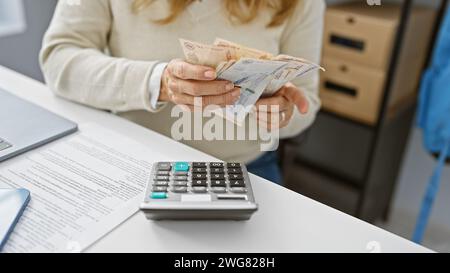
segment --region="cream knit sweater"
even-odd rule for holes
[[[149,91],[149,80],[156,65],[183,56],[178,39],[183,38],[207,43],[211,43],[218,37],[277,54],[285,54],[305,58],[318,63],[320,59],[324,9],[325,5],[323,0],[301,0],[293,15],[281,26],[273,28],[265,28],[271,17],[270,11],[265,11],[255,20],[249,24],[241,25],[230,22],[220,1],[214,0],[195,2],[173,23],[166,25],[151,24],[151,19],[161,18],[167,14],[168,6],[166,0],[158,0],[146,10],[138,14],[131,13],[131,0],[87,0],[73,1],[60,0],[56,9],[54,17],[44,39],[40,59],[42,68],[48,85],[59,96],[93,107],[111,111],[121,116],[167,136],[171,137],[171,126],[178,119],[170,117],[173,105],[169,104],[161,109],[154,109],[150,101],[154,93]],[[224,160],[249,162],[261,155],[260,141],[188,140],[184,143]],[[310,103],[310,112],[302,116],[297,110],[289,125],[281,130],[281,138],[294,136],[311,125],[320,106],[318,95],[319,71],[294,82],[305,94]]]

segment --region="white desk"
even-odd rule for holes
[[[89,252],[369,252],[369,246],[374,242],[380,246],[382,252],[428,252],[429,250],[397,236],[286,189],[255,176],[251,176],[255,194],[260,209],[248,222],[176,222],[172,221],[156,222],[147,221],[139,212],[87,250]],[[108,113],[92,109],[57,98],[41,83],[0,66],[0,87],[31,101],[78,123],[94,122],[126,135],[159,152],[167,154],[175,160],[215,160],[209,156],[130,122]]]

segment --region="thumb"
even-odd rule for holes
[[[282,90],[282,94],[286,99],[295,104],[298,109],[300,113],[305,114],[308,112],[309,108],[309,103],[305,96],[304,96],[302,91],[297,88],[298,87],[288,85],[283,89]]]

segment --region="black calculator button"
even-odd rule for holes
[[[193,180],[205,180],[207,179],[207,175],[205,174],[193,174],[192,176]]]
[[[196,174],[196,173],[205,174],[207,173],[207,169],[206,168],[194,167],[192,171],[192,172]]]
[[[211,175],[211,180],[225,180],[225,178],[224,174],[211,174],[210,177]]]
[[[212,187],[211,190],[213,193],[218,193],[218,194],[222,193],[226,193],[226,191],[227,191],[225,187]]]
[[[195,162],[193,163],[192,164],[193,168],[205,168],[207,167],[207,163],[201,162]]]
[[[157,164],[157,170],[160,171],[170,171],[171,169],[171,164],[168,162],[161,162]]]
[[[187,186],[188,182],[186,181],[175,181],[174,183],[173,181],[173,186],[177,187],[182,186]]]
[[[213,174],[222,174],[224,173],[224,169],[222,168],[210,168],[210,173]]]
[[[228,175],[230,180],[243,180],[243,175],[241,174],[230,174]]]
[[[233,187],[235,188],[231,188],[231,191],[234,193],[246,193],[247,191],[247,189],[242,187]]]
[[[207,185],[207,181],[205,180],[193,180],[192,182],[192,186],[195,187],[199,186],[204,187],[208,186]]]
[[[188,189],[186,186],[178,186],[176,187],[175,187],[171,190],[175,193],[187,193]]]
[[[242,174],[242,169],[240,168],[228,168],[228,173],[231,174]]]
[[[167,192],[167,187],[159,186],[155,186],[154,188],[153,186],[152,192]]]
[[[155,179],[155,181],[169,181],[169,178],[171,177],[167,176],[156,176]]]
[[[211,187],[226,187],[226,182],[223,180],[212,180],[211,183]]]
[[[207,188],[205,187],[193,187],[192,190],[194,193],[205,193],[207,192]]]
[[[164,181],[157,181],[152,185],[156,186],[160,186],[167,187],[169,183],[170,182]]]
[[[227,163],[227,167],[230,168],[240,168],[241,166],[241,164],[239,163]]]
[[[210,168],[222,168],[224,167],[224,163],[217,162],[213,162],[211,163],[210,164]]]
[[[230,181],[230,187],[245,187],[245,182],[242,180],[234,180]]]

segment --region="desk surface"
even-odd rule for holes
[[[256,176],[251,176],[256,199],[259,204],[259,211],[247,222],[210,221],[206,222],[180,222],[170,221],[154,222],[146,220],[140,211],[89,248],[87,252],[371,252],[371,250],[380,250],[384,252],[428,252],[429,250],[381,229],[338,211],[284,188]],[[212,157],[111,114],[86,107],[57,98],[43,84],[0,66],[0,86],[16,95],[48,109],[78,123],[94,122],[118,132],[123,133],[141,143],[150,147],[156,151],[167,154],[175,160],[202,161],[215,160]]]

